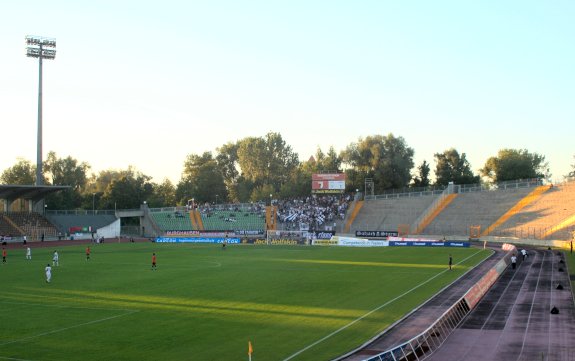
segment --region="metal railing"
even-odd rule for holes
[[[423,360],[428,357],[439,348],[470,311],[470,309],[465,300],[462,296],[457,303],[446,311],[428,328],[420,334],[402,344],[377,355],[371,357],[362,361],[402,361]]]
[[[538,178],[532,179],[522,179],[502,182],[495,184],[488,183],[468,184],[458,184],[459,192],[462,193],[500,190],[535,187],[543,184],[543,180]],[[436,187],[427,187],[405,188],[391,190],[374,196],[366,195],[364,200],[371,200],[397,198],[416,197],[430,195],[441,195],[448,186],[438,186]]]

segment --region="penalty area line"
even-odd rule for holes
[[[419,284],[390,300],[366,313],[358,318],[343,326],[329,334],[302,349],[282,360],[282,361],[286,361],[290,360],[304,352],[328,339],[344,330],[367,317],[377,311],[400,299],[410,293],[430,282],[441,275],[449,271],[450,270],[446,269],[435,275],[423,282]],[[479,251],[457,263],[460,264],[469,259],[481,252]]]
[[[85,326],[103,322],[122,317],[127,316],[139,312],[139,310],[132,311],[117,315],[95,320],[63,328],[57,329],[39,334],[22,338],[16,340],[0,343],[0,346],[3,346],[16,343],[27,341],[36,338],[53,334]]]

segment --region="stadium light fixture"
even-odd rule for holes
[[[49,38],[37,36],[27,35],[25,39],[27,45],[26,52],[27,57],[38,58],[39,60],[39,76],[38,99],[38,118],[37,141],[37,153],[36,176],[36,185],[43,185],[42,158],[42,59],[52,60],[55,59],[56,53],[56,40],[53,38]]]

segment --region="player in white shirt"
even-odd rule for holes
[[[48,263],[46,267],[45,266],[46,282],[49,283],[50,283],[51,279],[51,267],[49,263]]]
[[[54,251],[53,258],[53,266],[59,266],[59,256],[57,252],[58,251]]]
[[[27,247],[26,252],[26,258],[27,260],[31,260],[32,258],[31,254],[31,250],[30,247]]]

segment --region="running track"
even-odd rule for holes
[[[575,305],[570,286],[569,276],[562,254],[551,251],[539,250],[530,250],[528,258],[524,261],[519,261],[517,269],[513,270],[509,267],[478,304],[453,333],[435,353],[426,359],[432,361],[561,361],[575,361]],[[500,250],[470,273],[433,298],[402,321],[379,337],[369,342],[356,352],[337,359],[348,361],[359,361],[387,350],[404,342],[417,335],[431,324],[451,305],[483,274],[504,255]],[[550,314],[552,306],[559,308],[559,314]],[[558,284],[563,286],[562,290],[557,289]]]

